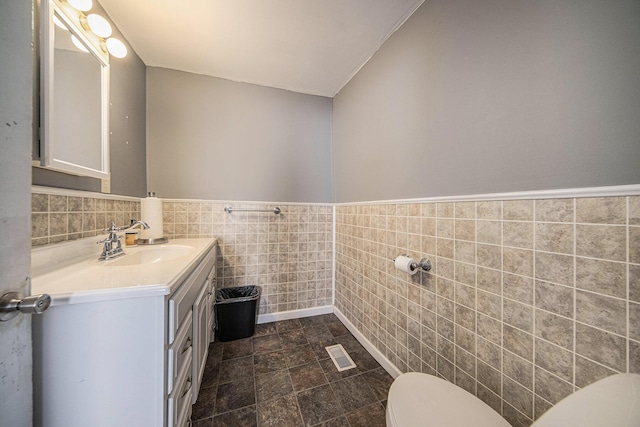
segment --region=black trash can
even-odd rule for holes
[[[260,287],[254,286],[237,287],[223,288],[216,291],[216,302],[215,307],[217,336],[219,340],[224,342],[249,337],[254,334],[257,317],[257,309],[261,291]]]

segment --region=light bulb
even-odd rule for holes
[[[104,38],[108,38],[112,33],[112,28],[108,21],[100,15],[95,14],[91,14],[87,16],[87,22],[90,29],[93,33],[100,37]]]
[[[67,0],[70,5],[76,9],[83,12],[89,11],[92,7],[92,0]]]
[[[117,58],[124,58],[127,54],[127,49],[123,42],[118,39],[114,38],[110,38],[106,40],[107,51],[108,50],[110,54]]]
[[[71,35],[71,39],[74,45],[80,50],[84,52],[89,52],[88,50],[80,40],[73,35]]]

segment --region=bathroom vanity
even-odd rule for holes
[[[99,261],[94,238],[84,241],[72,242],[41,249],[34,249],[32,253],[32,292],[51,294],[52,302],[48,311],[33,320],[34,372],[34,425],[75,427],[94,426],[184,426],[190,423],[191,405],[196,400],[206,360],[209,342],[213,337],[213,312],[217,242],[213,239],[174,239],[167,245],[125,248],[126,255],[109,261]]]

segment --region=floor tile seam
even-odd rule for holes
[[[334,384],[341,381],[346,380],[353,379],[357,377],[363,375],[361,374],[362,373],[351,376],[332,382],[329,383],[333,392],[335,396],[336,394],[333,385]],[[364,378],[365,384],[370,393],[374,396],[376,402],[379,402],[375,393],[371,388],[366,380],[366,378]],[[361,407],[357,408],[353,411],[351,411],[347,412],[344,407],[340,401],[338,401],[338,402],[343,409],[344,410],[343,415],[353,412],[356,410],[360,409],[365,406],[369,405],[365,405]],[[374,402],[370,403],[371,404]]]
[[[257,407],[257,403],[254,403],[254,404],[241,407],[230,410],[225,412],[219,413],[214,413],[211,417],[203,418],[195,420],[196,421],[211,419],[234,412],[241,410],[246,408],[255,407],[256,417],[258,412]]]
[[[292,391],[298,411],[298,415],[303,425],[305,424],[305,420],[303,416],[301,406],[298,397],[297,393],[293,384],[293,378],[291,377],[290,368],[286,368],[290,383],[291,383]]]
[[[357,408],[350,411],[347,411],[344,407],[341,402],[338,401],[338,404],[342,407],[343,411],[343,413],[339,416],[332,419],[335,419],[340,417],[344,417],[347,421],[350,426],[352,425],[350,421],[349,420],[349,415],[353,414],[359,411],[364,408],[377,404],[381,405],[383,409],[385,409],[386,410],[381,400],[377,400],[377,399],[373,402],[369,403]],[[326,422],[330,420],[327,420],[323,422]],[[319,425],[323,423],[320,423],[316,425]]]
[[[310,427],[318,427],[323,425],[331,421],[337,420],[340,418],[345,418],[345,421],[346,419],[348,425],[351,426],[345,414],[341,414],[341,415],[334,417],[316,424],[311,425]]]

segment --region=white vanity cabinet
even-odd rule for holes
[[[169,266],[160,266],[136,276],[131,269],[127,271],[141,282],[147,280],[155,285],[122,288],[119,293],[108,289],[52,294],[53,303],[48,312],[34,320],[34,425],[50,427],[106,427],[116,426],[183,427],[190,424],[192,402],[196,399],[206,360],[210,336],[212,283],[215,279],[216,242],[212,239],[200,239],[191,261],[181,268],[175,260],[174,273]],[[178,275],[173,284],[158,285],[164,274]],[[112,285],[120,281],[107,276],[94,279]],[[33,277],[37,287],[42,278]]]

